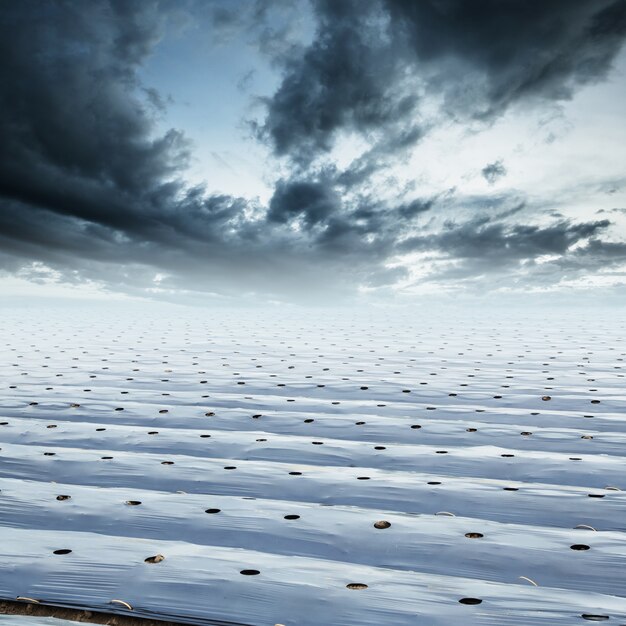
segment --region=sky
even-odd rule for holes
[[[83,0],[0,0],[0,294],[17,299],[34,295],[59,298],[143,298],[189,303],[410,302],[426,299],[527,299],[535,294],[552,302],[626,301],[626,128],[623,105],[626,100],[626,0],[419,0]]]

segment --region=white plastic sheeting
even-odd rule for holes
[[[567,624],[597,620],[626,625],[626,389],[624,331],[621,320],[570,315],[547,324],[533,318],[456,318],[391,314],[236,312],[117,313],[80,310],[33,312],[3,310],[0,413],[0,598],[32,597],[49,604],[125,613],[131,605],[132,613],[195,624],[231,622],[250,625]],[[25,624],[46,624],[45,618],[22,618]],[[144,561],[155,554],[166,557],[156,564]]]

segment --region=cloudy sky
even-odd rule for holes
[[[398,301],[427,297],[495,294],[616,295],[626,292],[626,49],[626,0],[226,0],[222,1],[164,0],[0,0],[0,293],[104,296],[112,294],[190,301],[338,301],[367,298]]]

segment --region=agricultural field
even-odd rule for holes
[[[211,310],[166,306],[154,308],[4,308],[0,321],[0,600],[10,604],[13,614],[0,615],[0,625],[34,626],[70,623],[48,616],[54,607],[150,620],[136,623],[225,624],[257,626],[478,625],[568,625],[598,621],[626,625],[626,324],[618,315],[563,312],[546,317],[530,313],[440,313],[400,310],[261,309]]]

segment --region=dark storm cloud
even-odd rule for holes
[[[324,220],[331,214],[340,212],[341,200],[337,193],[326,184],[304,181],[291,181],[287,182],[279,181],[275,189],[274,194],[270,202],[267,216],[270,221],[284,223],[297,216],[302,216],[307,226],[312,226]]]
[[[117,264],[138,264],[184,275],[187,267],[208,264],[213,259],[237,258],[243,246],[251,246],[259,236],[244,214],[255,210],[245,201],[227,196],[207,195],[201,188],[188,188],[180,178],[189,157],[188,143],[176,129],[156,136],[153,113],[165,105],[157,93],[142,85],[137,76],[139,68],[158,43],[169,17],[158,2],[103,1],[86,4],[50,0],[2,4],[0,26],[0,225],[2,249],[13,257],[49,263],[67,274],[91,269],[89,277],[107,281]]]
[[[303,165],[310,163],[317,155],[331,150],[337,130],[371,131],[396,130],[396,120],[405,120],[415,112],[418,98],[401,80],[398,51],[389,37],[388,19],[375,3],[362,3],[355,0],[345,0],[340,2],[322,1],[313,3],[318,22],[316,36],[300,58],[289,59],[286,63],[286,74],[280,86],[268,103],[268,115],[258,134],[270,141],[277,155],[290,157],[294,162]]]
[[[154,118],[168,104],[138,79],[139,68],[160,40],[169,16],[158,2],[103,1],[86,4],[51,0],[3,4],[0,22],[0,245],[2,268],[39,280],[48,273],[32,262],[52,268],[66,282],[99,281],[113,289],[139,294],[144,289],[200,290],[234,294],[249,290],[275,294],[293,294],[351,288],[377,270],[384,257],[382,245],[361,241],[361,230],[354,231],[342,211],[340,198],[331,188],[306,181],[278,185],[269,211],[250,200],[208,193],[203,187],[189,187],[182,178],[190,155],[188,143],[179,130],[157,135]],[[290,227],[290,216],[302,216],[302,229],[297,233]]]
[[[154,0],[100,0],[87,3],[58,0],[24,0],[0,5],[0,265],[37,281],[49,274],[36,263],[50,267],[70,284],[92,279],[128,293],[145,293],[145,288],[210,291],[235,294],[245,291],[308,295],[320,290],[346,292],[361,284],[376,288],[409,277],[398,256],[408,252],[425,252],[462,262],[465,274],[532,262],[536,257],[552,253],[566,255],[571,245],[589,239],[587,256],[577,252],[579,264],[603,258],[621,259],[622,249],[597,238],[609,222],[570,223],[562,220],[540,227],[509,222],[520,217],[523,201],[508,197],[466,199],[467,210],[480,216],[452,223],[426,236],[424,227],[449,207],[452,191],[428,196],[398,188],[390,174],[385,182],[397,197],[384,199],[370,185],[373,176],[407,154],[435,122],[422,116],[423,101],[439,97],[444,112],[457,118],[492,118],[511,104],[534,98],[565,99],[577,85],[600,79],[607,70],[624,33],[623,2],[546,2],[521,15],[522,1],[473,3],[330,0],[313,3],[317,29],[310,44],[296,45],[290,24],[274,24],[272,15],[299,7],[295,2],[253,3],[245,14],[257,24],[247,30],[284,73],[280,85],[267,102],[267,117],[256,129],[289,164],[267,205],[186,185],[183,177],[191,155],[189,142],[178,129],[157,134],[156,118],[167,111],[168,101],[139,79],[140,70],[169,25],[171,4]],[[319,162],[343,131],[364,136],[369,147],[346,168]],[[212,19],[224,32],[240,23],[226,2]]]
[[[507,171],[502,161],[499,160],[492,163],[486,165],[481,171],[483,178],[491,185],[495,184],[499,180],[507,175]]]
[[[140,286],[209,290],[230,293],[253,289],[274,293],[353,287],[356,282],[367,282],[370,275],[394,277],[401,273],[379,273],[391,250],[397,229],[395,220],[385,221],[387,206],[366,215],[342,200],[340,190],[328,178],[279,181],[267,209],[240,198],[207,193],[202,187],[188,187],[182,179],[190,153],[186,138],[175,129],[158,136],[153,115],[161,114],[166,101],[138,79],[139,68],[157,44],[168,23],[168,14],[158,2],[91,2],[87,12],[84,4],[51,0],[10,4],[2,8],[0,59],[2,64],[0,138],[0,243],[4,268],[26,267],[25,274],[39,275],[41,270],[27,267],[31,261],[42,263],[61,273],[65,282],[91,278],[131,292]],[[412,214],[417,207],[408,203],[404,211]]]
[[[373,134],[384,132],[390,153],[399,149],[408,136],[415,141],[421,136],[420,106],[423,99],[442,98],[441,111],[457,119],[492,119],[514,104],[534,100],[568,100],[578,86],[602,80],[621,46],[626,32],[626,2],[622,0],[549,0],[533,3],[523,0],[468,2],[464,0],[382,0],[362,3],[356,0],[317,0],[312,3],[318,20],[316,36],[300,57],[288,60],[281,85],[269,102],[267,117],[260,130],[279,156],[287,156],[299,164],[307,164],[330,150],[339,131]],[[389,133],[397,137],[397,141],[388,141]]]
[[[1,73],[0,104],[3,114],[0,120],[0,191],[3,195],[33,205],[118,227],[140,229],[149,216],[140,215],[149,208],[150,194],[158,191],[165,179],[178,171],[187,159],[187,147],[180,133],[171,131],[163,137],[151,138],[152,121],[136,93],[139,86],[135,72],[159,38],[163,22],[153,2],[91,3],[87,13],[80,3],[26,2],[3,3],[0,44]],[[140,213],[135,206],[139,197],[144,202]]]
[[[394,27],[407,35],[410,47],[419,61],[427,64],[442,61],[446,71],[453,70],[455,80],[447,82],[443,92],[450,97],[448,105],[452,110],[468,109],[474,116],[490,116],[498,113],[514,102],[530,97],[568,99],[577,86],[602,79],[622,44],[626,28],[626,3],[622,0],[581,0],[573,3],[568,0],[546,0],[541,2],[486,0],[475,2],[452,0],[416,2],[409,0],[385,0],[390,10]]]

